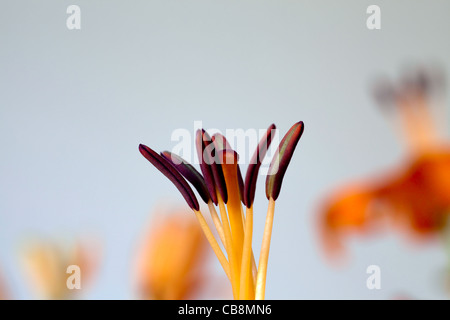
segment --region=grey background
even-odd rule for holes
[[[194,120],[201,120],[206,128],[264,128],[273,122],[284,132],[296,121],[303,120],[307,127],[287,174],[277,208],[270,256],[266,297],[276,299],[342,298],[390,299],[402,293],[419,298],[446,298],[440,276],[446,262],[444,250],[438,243],[416,247],[393,232],[370,240],[362,238],[349,243],[350,261],[343,267],[336,269],[325,260],[314,225],[317,206],[328,191],[349,179],[361,177],[398,163],[405,152],[388,122],[375,106],[368,90],[371,78],[381,73],[396,76],[405,63],[438,61],[448,73],[450,62],[450,44],[448,40],[450,3],[446,1],[169,1],[79,1],[2,1],[0,13],[0,264],[16,299],[32,297],[19,264],[19,245],[34,235],[69,239],[80,234],[95,234],[103,241],[104,257],[99,277],[86,297],[97,299],[126,299],[134,297],[130,279],[134,249],[154,207],[163,199],[184,204],[174,187],[144,161],[136,148],[141,142],[160,150],[172,148],[171,133],[176,128],[192,129]],[[259,179],[255,211],[255,253],[259,251],[266,207],[263,179]],[[378,3],[382,12],[382,30],[372,32],[366,28],[366,7]],[[71,3],[81,6],[82,30],[70,31],[66,28],[66,9]],[[382,290],[366,289],[366,266],[378,264],[382,271]]]

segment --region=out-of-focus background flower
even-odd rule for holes
[[[30,239],[24,243],[24,246],[20,255],[24,278],[29,285],[31,291],[37,299],[54,299],[58,300],[67,299],[86,298],[84,294],[92,285],[93,280],[98,276],[99,265],[101,260],[101,250],[98,241],[92,238],[88,242],[84,240],[73,241],[69,243],[63,239],[50,240],[38,239]],[[74,289],[75,285],[79,289]]]
[[[366,9],[373,2],[363,0],[325,1],[135,1],[132,5],[122,1],[75,1],[81,8],[81,30],[68,30],[66,25],[68,1],[45,1],[4,2],[0,11],[0,142],[2,148],[0,167],[0,265],[8,297],[33,298],[28,278],[20,267],[20,245],[35,233],[53,239],[56,233],[72,239],[82,234],[95,234],[102,242],[102,258],[95,278],[84,298],[123,299],[136,297],[136,285],[131,279],[136,266],[136,254],[146,230],[151,230],[151,214],[157,203],[184,204],[174,187],[144,161],[136,148],[140,142],[146,142],[157,150],[171,149],[178,142],[170,140],[173,129],[184,128],[194,134],[194,121],[201,120],[206,129],[265,128],[273,122],[284,132],[294,121],[303,120],[307,127],[286,175],[275,218],[268,271],[266,297],[279,299],[328,298],[388,299],[400,296],[424,298],[448,298],[444,281],[448,256],[442,242],[428,243],[406,241],[402,235],[388,232],[353,238],[346,245],[352,257],[345,266],[335,267],[327,261],[316,225],[318,212],[325,195],[348,182],[371,176],[401,162],[406,150],[402,141],[395,138],[395,128],[377,106],[371,91],[372,80],[382,73],[395,80],[403,69],[426,63],[436,64],[444,74],[450,75],[450,43],[448,39],[450,3],[446,1],[380,1],[382,30],[368,30]],[[255,202],[254,241],[255,255],[259,252],[265,215],[264,179],[259,178]],[[379,265],[382,273],[381,290],[367,290],[368,265]],[[445,115],[438,118],[448,127],[449,96],[440,100]],[[223,276],[218,262],[213,260],[208,276]]]
[[[192,215],[192,211],[184,207],[176,209],[161,205],[155,210],[149,223],[150,227],[142,236],[142,240],[137,247],[135,265],[131,276],[136,292],[136,298],[143,299],[168,300],[205,299],[212,298],[219,299],[232,299],[231,288],[225,274],[216,274],[212,268],[215,257],[209,249],[208,241],[204,235],[198,222]]]
[[[445,77],[440,70],[421,67],[407,70],[395,85],[386,79],[379,80],[374,87],[374,95],[380,106],[388,112],[390,117],[395,119],[395,128],[405,143],[407,151],[399,165],[360,181],[348,183],[335,190],[324,202],[319,223],[325,246],[331,255],[344,252],[343,239],[354,233],[373,233],[383,227],[394,226],[417,240],[435,240],[439,237],[445,247],[449,235],[450,195],[450,149],[448,139],[439,128],[438,115],[442,115],[442,105],[436,110],[436,97],[442,97],[445,81]]]

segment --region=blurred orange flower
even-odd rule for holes
[[[98,246],[91,243],[88,244],[80,241],[76,242],[71,246],[64,246],[57,242],[45,241],[35,241],[26,245],[25,249],[22,253],[22,262],[30,283],[39,299],[49,299],[56,300],[76,298],[91,281],[96,269],[98,268],[99,258]],[[72,265],[76,265],[80,268],[81,278],[81,290],[67,288],[67,280],[71,275],[67,268]]]
[[[394,169],[378,175],[374,178],[339,188],[325,202],[320,215],[320,226],[328,253],[338,253],[343,250],[342,239],[352,233],[366,233],[377,231],[389,221],[409,234],[422,238],[437,235],[444,232],[450,211],[450,145],[442,139],[436,123],[433,119],[431,105],[432,99],[442,86],[443,79],[438,73],[423,69],[407,75],[397,88],[384,81],[377,84],[375,93],[378,101],[383,107],[390,107],[388,111],[396,111],[397,118],[402,135],[409,149],[408,155],[401,165]]]
[[[208,243],[201,230],[195,218],[186,210],[175,210],[166,214],[157,214],[152,221],[150,230],[146,236],[138,253],[137,269],[135,273],[139,296],[143,299],[168,300],[176,300],[195,299],[201,291],[205,289],[207,282],[205,263],[209,257],[207,253]]]
[[[8,292],[7,287],[6,289],[6,284],[4,280],[4,278],[0,273],[0,300],[8,300],[10,298]]]

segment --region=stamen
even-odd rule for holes
[[[244,193],[244,202],[247,208],[251,208],[255,197],[256,185],[259,169],[273,138],[274,131],[276,128],[273,123],[267,130],[265,135],[261,139],[252,157],[249,165],[247,170],[245,182]]]
[[[411,70],[403,75],[400,85],[401,94],[397,101],[399,109],[405,137],[409,145],[413,152],[419,152],[423,149],[437,143],[438,139],[438,134],[436,126],[434,122],[430,106],[428,105],[428,101],[431,90],[431,80],[425,70],[416,69],[418,70]]]
[[[209,164],[205,161],[204,157],[206,145],[205,145],[203,137],[204,130],[197,130],[196,137],[196,148],[201,170],[207,187],[208,188],[211,199],[216,206],[217,204],[217,198],[213,175],[212,170]]]
[[[436,89],[440,87],[441,82],[436,72],[426,68],[417,68],[409,70],[403,74],[397,87],[393,86],[388,79],[379,79],[374,87],[374,96],[376,101],[382,106],[389,106],[391,110],[396,110],[395,125],[396,130],[400,129],[400,134],[407,146],[412,152],[416,153],[435,145],[439,144],[441,136],[438,126],[433,116],[430,101]]]
[[[224,255],[217,242],[208,225],[201,212],[197,210],[194,210],[194,211],[202,229],[213,250],[217,257],[229,280],[231,281],[231,276],[229,263]]]
[[[216,190],[221,196],[224,202],[227,203],[228,199],[228,195],[223,174],[223,171],[221,166],[221,162],[217,154],[217,146],[206,132],[204,132],[203,137],[205,145],[212,151],[208,153],[206,149],[204,156],[208,163],[210,163],[210,167],[211,167],[214,180],[214,185],[215,183]]]
[[[394,105],[396,99],[397,93],[393,86],[388,79],[383,77],[377,80],[373,85],[373,96],[376,102],[381,107],[389,111],[391,111]]]
[[[195,188],[205,203],[209,204],[210,198],[209,192],[204,179],[198,171],[190,164],[179,156],[168,151],[165,151],[161,153],[162,158],[163,157],[171,163]]]
[[[223,150],[232,150],[231,146],[223,135],[219,133],[217,133],[213,135],[212,139],[215,145],[215,147],[217,151],[216,152]],[[242,175],[239,164],[237,164],[237,175],[239,186],[239,191],[242,203],[245,204],[244,195],[244,182],[242,176]]]
[[[209,208],[212,219],[218,234],[225,249],[226,251],[226,244],[223,227],[216,210],[214,205],[213,205],[212,201],[209,201],[208,204],[208,208]]]
[[[222,225],[212,202],[205,182],[203,178],[197,170],[190,164],[180,157],[168,151],[166,151],[161,153],[162,156],[172,163],[175,168],[194,186],[204,201],[208,206],[214,225],[220,238],[222,243],[225,248],[225,240]]]
[[[240,291],[239,298],[245,300],[254,299],[254,283],[252,273],[252,246],[253,224],[253,208],[251,207],[246,209],[245,231],[244,234],[244,245],[243,250],[241,270],[240,277]]]
[[[304,123],[301,121],[292,126],[283,138],[281,142],[273,159],[269,168],[269,173],[266,180],[266,195],[268,200],[272,199],[276,200],[279,195],[281,189],[282,181],[293,154],[295,150],[297,144],[304,130]]]
[[[265,226],[262,245],[260,255],[258,268],[257,273],[256,287],[255,292],[255,300],[265,300],[265,290],[267,269],[269,254],[271,237],[273,224],[275,204],[275,200],[272,198],[270,198],[268,208]]]
[[[245,201],[244,190],[245,188],[243,179],[239,164],[237,164],[237,176],[239,188],[239,192],[241,201],[244,205],[246,205]]]
[[[232,149],[226,138],[222,134],[218,133],[217,133],[212,136],[212,140],[214,143],[217,150],[221,150]]]
[[[230,281],[235,299],[264,299],[267,268],[274,215],[275,201],[279,195],[283,178],[298,142],[304,130],[303,122],[297,122],[287,133],[283,138],[271,163],[266,181],[266,193],[269,203],[259,261],[257,269],[252,248],[253,226],[253,205],[258,173],[259,169],[274,136],[275,125],[270,125],[252,157],[244,184],[238,162],[238,154],[232,150],[225,138],[220,134],[216,134],[211,139],[205,130],[198,130],[196,134],[196,144],[202,175],[190,164],[178,156],[167,151],[163,152],[159,155],[147,146],[140,145],[139,149],[143,156],[148,160],[172,182],[182,194],[188,204],[194,212],[206,237]],[[226,257],[201,212],[196,198],[185,178],[191,183],[208,206],[212,219],[227,256]],[[214,204],[219,206],[220,213],[219,217]],[[241,202],[246,206],[246,215],[244,213]]]
[[[182,195],[191,209],[195,210],[199,210],[199,205],[194,193],[188,184],[179,172],[173,167],[171,163],[150,148],[144,145],[140,144],[139,146],[139,150],[144,157],[150,162],[162,173],[175,185]]]

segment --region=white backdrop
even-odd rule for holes
[[[395,76],[406,63],[439,62],[448,73],[450,65],[450,43],[448,39],[450,1],[293,1],[92,1],[7,1],[0,5],[0,265],[16,298],[32,298],[19,265],[18,251],[21,243],[34,235],[70,238],[79,234],[97,234],[104,244],[104,258],[100,275],[87,298],[134,298],[130,280],[133,251],[152,210],[162,198],[185,204],[174,187],[142,158],[137,148],[141,142],[160,150],[172,148],[171,133],[176,128],[192,129],[194,120],[201,120],[206,128],[264,128],[273,122],[284,132],[296,121],[304,120],[306,128],[287,173],[277,206],[269,264],[266,297],[276,299],[332,298],[389,299],[401,294],[422,298],[446,298],[438,278],[446,262],[443,248],[437,245],[414,247],[394,234],[353,243],[349,247],[352,258],[344,268],[333,268],[324,258],[314,226],[315,211],[323,194],[349,179],[361,177],[400,162],[403,150],[389,124],[376,107],[369,92],[370,79],[382,73]],[[255,248],[258,253],[265,215],[264,179],[259,178],[255,208]],[[375,3],[382,8],[382,30],[371,31],[366,28],[366,7]],[[382,271],[382,290],[366,289],[366,266],[378,264]],[[81,30],[67,30],[66,9],[72,3],[81,7]]]

